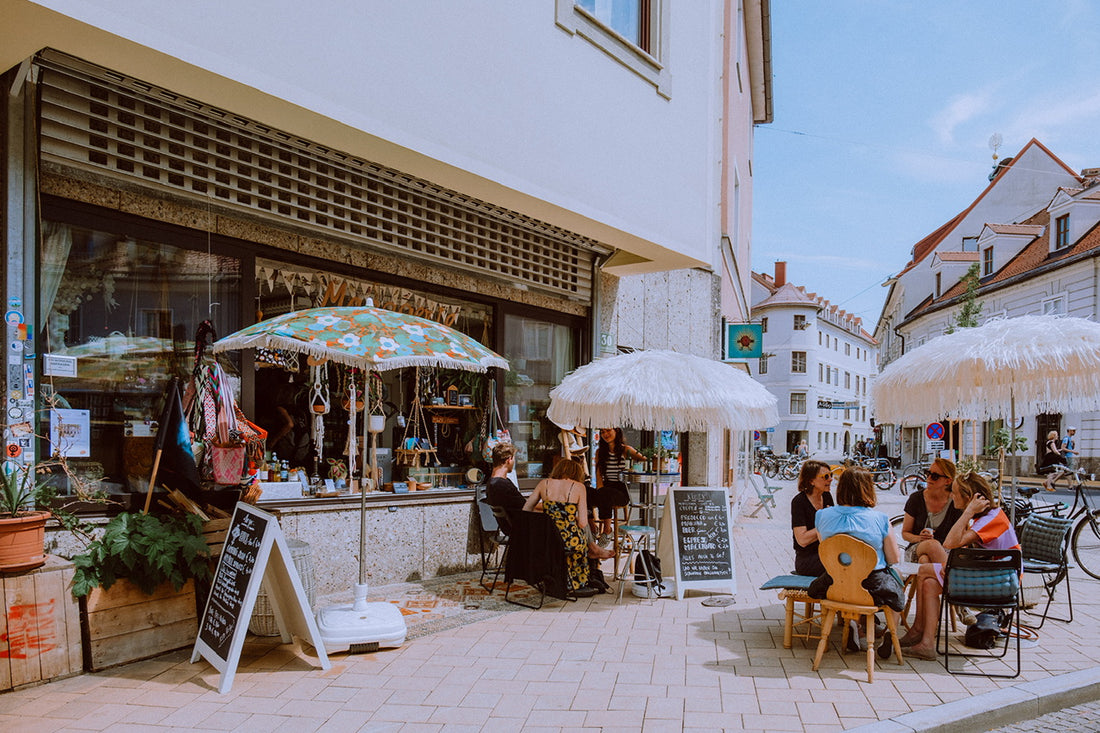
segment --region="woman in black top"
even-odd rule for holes
[[[961,514],[952,501],[950,489],[956,474],[955,463],[938,457],[929,469],[926,487],[921,491],[912,493],[906,502],[901,533],[902,539],[909,543],[904,559],[909,562],[930,562],[932,556],[937,555],[936,544],[942,549],[942,544],[948,533]]]
[[[818,556],[819,536],[815,526],[815,515],[818,510],[834,505],[833,497],[829,491],[832,481],[832,474],[829,464],[816,460],[809,460],[803,464],[798,481],[799,493],[792,499],[791,506],[792,531],[795,554],[795,573],[800,575],[819,576],[826,572]]]
[[[1065,461],[1061,448],[1058,431],[1052,429],[1047,436],[1047,441],[1038,472],[1040,476],[1044,474],[1048,477],[1044,480],[1044,488],[1049,491],[1054,491],[1053,482],[1061,476],[1064,469]]]

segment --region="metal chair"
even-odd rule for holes
[[[1073,524],[1073,519],[1045,515],[1031,514],[1017,528],[1022,551],[1024,573],[1040,575],[1047,598],[1040,623],[1033,628],[1041,628],[1047,619],[1057,586],[1064,581],[1069,609],[1068,618],[1048,617],[1054,620],[1071,623],[1073,619],[1072,594],[1068,571],[1069,567],[1067,553],[1070,534]]]
[[[1010,679],[1019,676],[1021,669],[1021,652],[1019,607],[1020,575],[1022,567],[1022,554],[1020,550],[999,550],[972,548],[957,548],[950,551],[944,570],[941,616],[937,627],[937,641],[946,671],[954,675],[979,676]],[[1016,636],[1016,659],[1015,672],[1011,674],[977,671],[952,670],[950,666],[951,648],[947,621],[951,605],[1008,613],[1008,624],[1004,647],[999,654],[971,654],[957,651],[953,656],[969,659],[1002,659],[1007,656],[1011,636]],[[1015,619],[1015,633],[1011,630]]]
[[[827,598],[819,600],[822,618],[821,635],[812,668],[816,672],[822,659],[834,621],[838,615],[845,621],[864,619],[866,631],[866,654],[868,682],[873,682],[873,672],[876,654],[875,643],[874,616],[877,611],[883,611],[892,639],[893,650],[899,665],[903,664],[901,648],[893,612],[889,607],[876,605],[869,592],[861,584],[874,569],[877,562],[877,553],[871,546],[849,535],[838,534],[821,541],[818,552],[822,562],[833,581],[827,592]],[[848,623],[844,623],[842,649],[847,647],[850,630]]]
[[[494,558],[502,548],[507,548],[508,540],[507,534],[503,532],[491,506],[485,500],[486,484],[478,484],[475,488],[475,497],[474,501],[480,525],[479,542],[479,547],[481,558],[481,575],[478,583],[491,594],[495,588],[495,575],[493,585],[488,586],[484,583],[486,576],[492,571],[498,576],[504,562],[503,553]],[[490,561],[495,559],[495,565]]]
[[[762,474],[754,474],[749,476],[749,483],[752,484],[757,496],[757,506],[746,516],[755,517],[763,508],[766,512],[769,519],[773,518],[772,508],[776,508],[775,493],[781,489],[781,487],[768,485]]]

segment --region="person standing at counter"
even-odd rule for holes
[[[628,459],[639,461],[645,459],[640,452],[624,443],[622,428],[604,428],[599,431],[600,442],[596,455],[596,476],[595,487],[589,489],[588,503],[597,513],[597,526],[601,533],[596,542],[602,545],[609,543],[612,530],[612,515],[614,508],[628,505],[630,501],[627,487],[625,483]]]
[[[492,466],[491,475],[486,488],[486,502],[492,506],[500,507],[510,511],[518,511],[523,509],[525,500],[518,488],[507,475],[514,469],[516,449],[512,443],[502,442],[492,447]]]

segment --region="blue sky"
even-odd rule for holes
[[[774,121],[755,130],[752,270],[772,273],[774,260],[787,260],[788,278],[862,318],[868,332],[874,329],[887,290],[879,285],[909,262],[912,245],[967,206],[987,184],[993,161],[988,139],[996,132],[1004,139],[998,155],[1013,156],[1034,136],[1074,170],[1100,165],[1100,0],[931,0],[917,1],[859,0],[771,0]]]

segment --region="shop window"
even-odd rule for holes
[[[517,473],[520,478],[540,478],[549,474],[555,459],[561,452],[559,429],[546,418],[550,390],[559,384],[566,375],[577,367],[578,339],[583,334],[571,325],[556,323],[534,317],[506,314],[504,318],[504,343],[502,354],[510,362],[511,370],[503,374],[505,384],[501,418],[508,428],[517,450]]]
[[[72,471],[91,479],[107,492],[141,491],[151,472],[155,429],[165,388],[172,377],[188,377],[194,364],[194,340],[199,324],[209,318],[220,336],[240,328],[241,262],[235,257],[215,252],[186,249],[157,239],[139,239],[62,223],[45,222],[38,285],[41,312],[42,394],[62,408],[81,411],[87,419],[88,431],[69,447]]]

